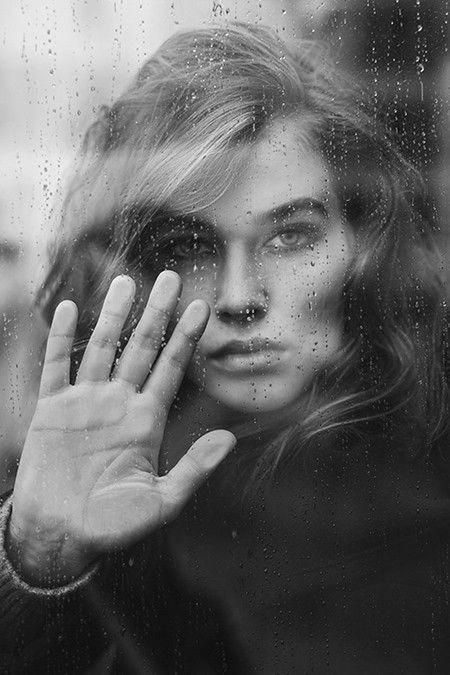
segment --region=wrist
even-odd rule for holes
[[[5,533],[4,545],[6,553],[12,565],[22,579],[29,585],[44,588],[62,586],[72,582],[83,574],[92,563],[94,559],[70,543],[69,539],[63,535],[59,536],[51,536],[47,533],[40,531],[36,532],[36,528],[17,526],[12,514]]]

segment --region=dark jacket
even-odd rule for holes
[[[5,559],[0,572],[0,647],[2,673],[252,673],[421,674],[450,672],[450,556],[450,484],[445,461],[408,458],[386,439],[375,448],[362,445],[319,454],[309,462],[295,464],[258,488],[242,496],[246,478],[233,469],[231,456],[199,491],[177,520],[141,544],[106,557],[90,580],[46,595],[27,589],[13,574]]]

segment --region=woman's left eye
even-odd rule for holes
[[[305,232],[294,230],[286,230],[279,233],[270,239],[266,244],[267,247],[274,249],[281,249],[298,248],[306,246],[311,243],[310,238]]]

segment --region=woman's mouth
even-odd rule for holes
[[[278,343],[267,339],[257,338],[257,339],[245,341],[237,340],[230,341],[211,353],[208,358],[212,365],[221,370],[231,373],[237,373],[262,374],[278,367],[286,352]]]

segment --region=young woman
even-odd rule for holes
[[[448,556],[449,500],[445,305],[430,226],[419,212],[420,180],[370,113],[312,44],[300,42],[294,55],[267,29],[240,25],[176,34],[144,66],[130,88],[88,131],[81,164],[66,201],[61,233],[39,302],[50,326],[39,399],[23,452],[13,492],[2,508],[1,633],[3,672],[446,673],[450,659]]]

